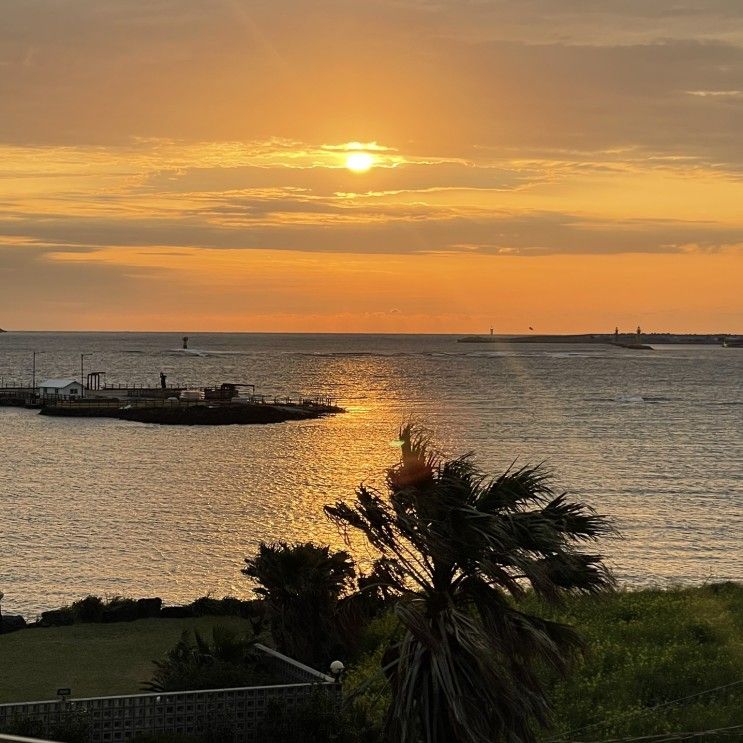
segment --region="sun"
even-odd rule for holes
[[[346,168],[354,172],[360,173],[368,171],[375,164],[375,157],[370,153],[362,151],[355,151],[350,153],[346,156],[345,165]]]

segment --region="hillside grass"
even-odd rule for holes
[[[743,725],[743,585],[728,583],[697,588],[660,591],[625,592],[599,599],[584,597],[573,600],[562,612],[555,612],[556,618],[577,627],[587,644],[585,655],[567,679],[552,683],[552,697],[555,709],[555,734],[564,734],[568,739],[588,740],[678,732],[691,732]],[[719,739],[743,741],[743,728],[731,736],[727,734]],[[718,740],[717,736],[706,736],[704,740]]]
[[[216,616],[184,619],[142,619],[137,621],[105,624],[75,624],[70,626],[26,629],[0,636],[0,703],[54,699],[58,688],[71,688],[73,697],[101,696],[142,692],[142,683],[151,679],[154,671],[153,660],[159,659],[176,644],[184,631],[195,629],[207,635],[215,625],[227,626],[249,634],[252,626],[248,620],[237,617]]]
[[[693,588],[617,592],[613,594],[570,598],[559,610],[547,609],[532,597],[520,608],[575,626],[586,642],[585,651],[564,681],[544,674],[554,709],[552,729],[543,733],[543,741],[599,741],[665,733],[692,732],[743,725],[743,584],[726,583]],[[360,702],[375,717],[381,717],[390,693],[379,671],[382,646],[396,626],[392,616],[374,622],[364,637],[366,652],[350,671],[345,690],[363,689]],[[736,731],[693,738],[708,741],[743,741],[743,726]]]

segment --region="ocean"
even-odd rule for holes
[[[554,473],[556,486],[613,518],[620,535],[598,545],[622,584],[627,587],[743,579],[743,349],[670,346],[644,352],[600,346],[457,344],[454,336],[237,334],[190,334],[189,352],[180,349],[182,333],[0,333],[0,378],[3,384],[31,383],[32,351],[36,351],[37,383],[47,377],[80,376],[81,353],[85,371],[105,371],[108,383],[158,385],[161,370],[172,384],[247,383],[266,395],[326,394],[336,397],[348,412],[324,419],[264,426],[168,427],[102,419],[55,419],[22,409],[0,407],[0,590],[4,592],[3,611],[33,615],[92,593],[102,595],[159,596],[172,603],[206,594],[250,596],[250,586],[239,570],[260,540],[316,540],[342,547],[343,539],[322,514],[322,505],[351,497],[360,481],[382,487],[385,469],[400,455],[395,443],[400,424],[412,419],[428,427],[440,448],[449,455],[472,451],[483,470],[495,474],[511,465],[541,462]],[[362,546],[353,545],[362,561],[369,557]]]

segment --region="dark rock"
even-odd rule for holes
[[[66,608],[58,609],[42,612],[40,620],[40,624],[43,626],[63,626],[72,625],[74,622],[74,615],[71,609],[68,607]]]
[[[112,602],[103,609],[102,622],[107,623],[123,622],[128,621],[133,621],[139,618],[137,608],[137,604],[134,600],[128,599]]]
[[[162,599],[158,597],[153,598],[143,598],[136,601],[137,616],[141,618],[151,618],[160,616],[162,605]]]
[[[16,631],[25,628],[26,622],[23,616],[19,615],[9,615],[5,614],[0,619],[0,633],[6,633]]]

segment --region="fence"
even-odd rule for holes
[[[83,715],[90,726],[92,743],[110,743],[130,740],[137,734],[175,734],[192,735],[224,725],[234,732],[236,740],[242,743],[257,743],[259,726],[271,704],[278,703],[283,710],[291,710],[318,689],[337,698],[341,689],[332,678],[259,644],[257,648],[272,658],[281,676],[293,682],[279,685],[180,692],[156,693],[34,702],[0,705],[0,727],[4,727],[16,720],[29,720],[41,723],[47,733],[72,713]]]
[[[197,405],[214,407],[219,406],[232,406],[238,404],[266,405],[296,407],[332,407],[337,405],[337,399],[323,396],[311,397],[278,397],[270,398],[255,395],[255,396],[225,399],[184,400],[180,399],[132,397],[123,399],[67,396],[39,397],[40,401],[47,407],[88,408],[107,408],[118,409],[125,406],[131,408],[169,408],[173,407],[177,408]]]

